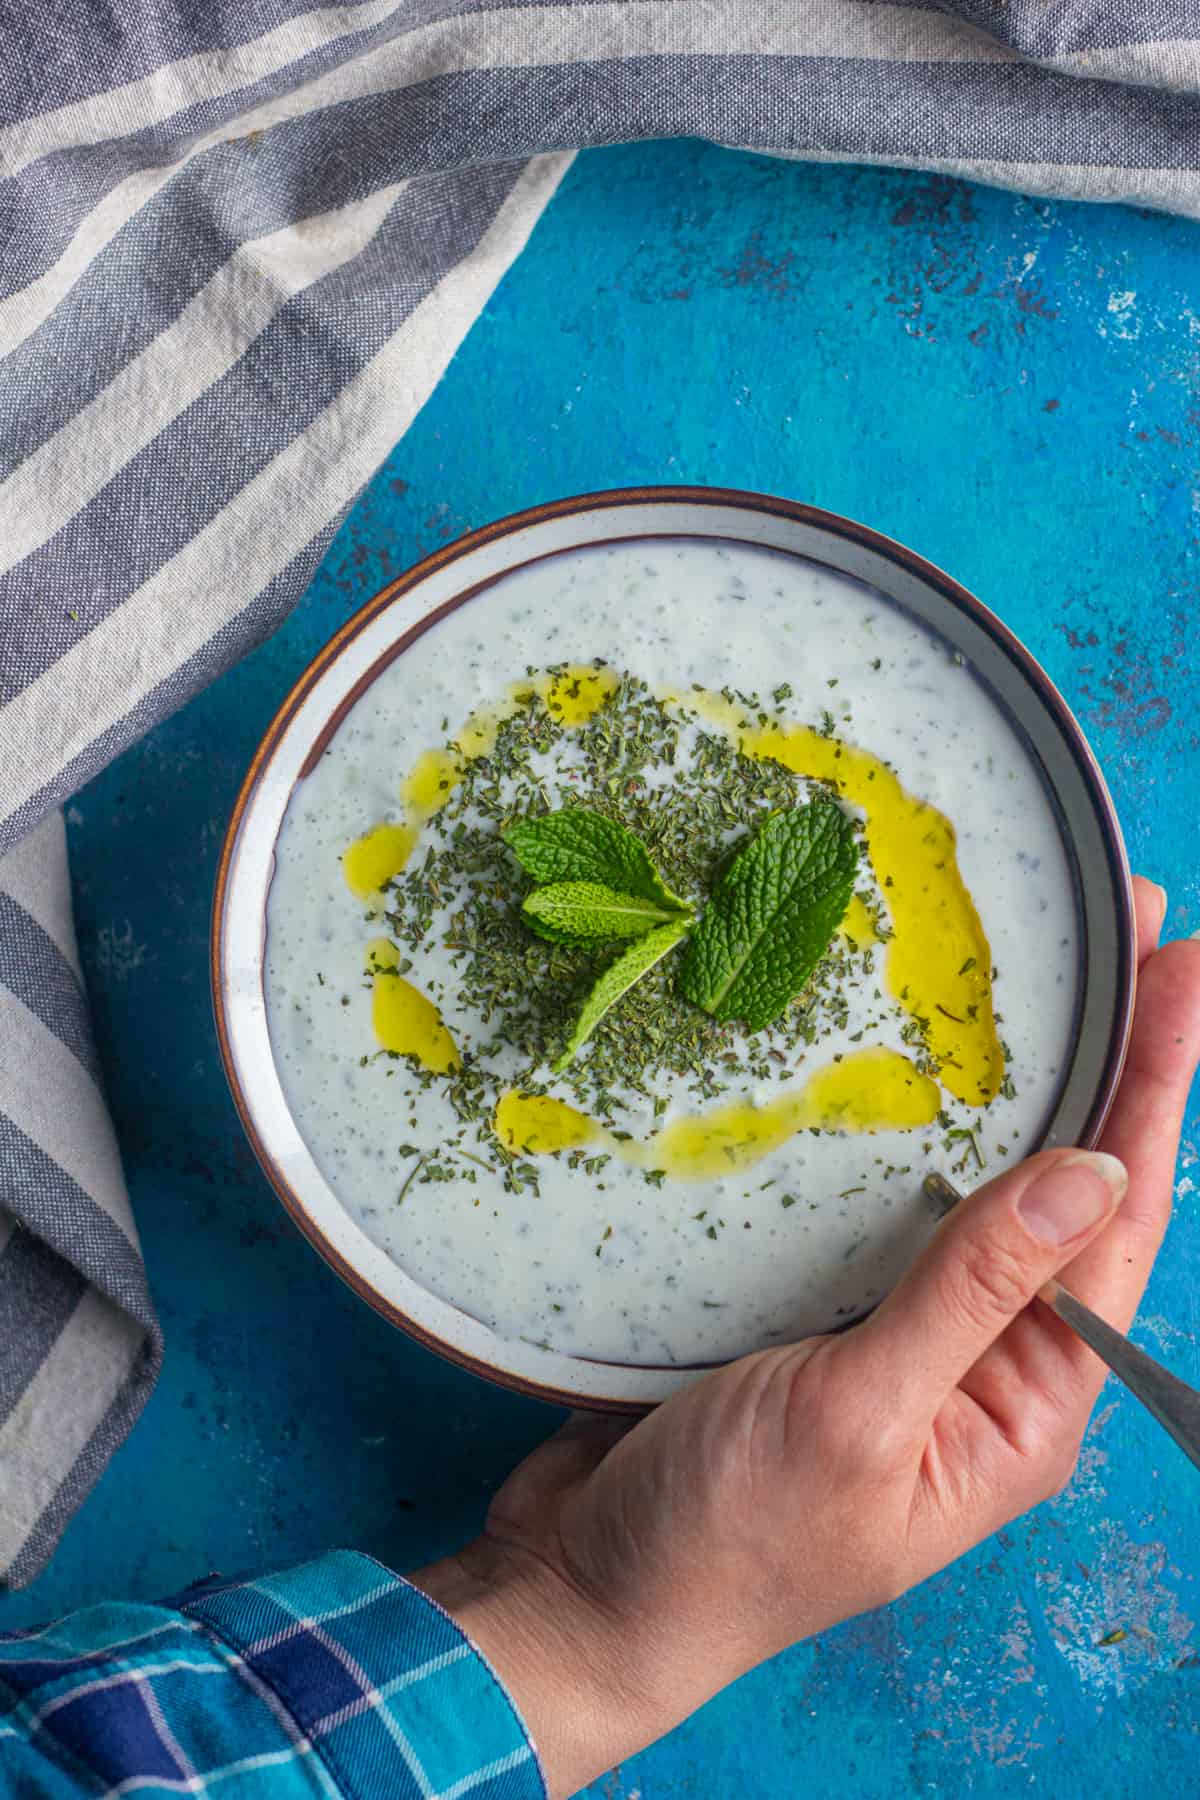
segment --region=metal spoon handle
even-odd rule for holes
[[[1195,1465],[1200,1469],[1200,1392],[1171,1373],[1094,1312],[1054,1278],[1039,1289],[1039,1297],[1064,1321],[1135,1395]],[[945,1213],[964,1197],[940,1174],[931,1174],[925,1178],[924,1193]]]
[[[1040,1289],[1040,1297],[1057,1313],[1145,1406],[1196,1467],[1200,1469],[1200,1392],[1169,1372],[1162,1365],[1101,1318],[1054,1279]]]

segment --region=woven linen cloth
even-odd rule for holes
[[[1148,0],[478,0],[365,0],[321,7],[283,0],[0,0],[0,927],[0,1573],[17,1585],[35,1574],[150,1392],[162,1350],[100,1086],[75,948],[57,803],[278,625],[305,589],[349,504],[414,418],[581,147],[684,134],[783,157],[902,164],[1063,198],[1132,201],[1200,217],[1200,0]]]

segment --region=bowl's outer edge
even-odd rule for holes
[[[1086,1148],[1096,1145],[1111,1110],[1127,1054],[1132,1025],[1136,955],[1132,878],[1115,806],[1085,734],[1054,682],[1000,618],[944,571],[895,540],[853,520],[786,498],[741,490],[680,485],[609,490],[548,502],[490,523],[431,553],[387,584],[345,621],[304,669],[273,715],[239,788],[219,857],[214,888],[209,964],[215,1024],[224,1072],[244,1131],[267,1180],[302,1233],[347,1285],[374,1309],[429,1350],[495,1384],[553,1404],[619,1414],[641,1414],[652,1404],[616,1396],[584,1395],[495,1368],[426,1329],[386,1299],[331,1244],[288,1185],[260,1137],[233,1056],[225,997],[223,938],[231,877],[245,814],[280,739],[301,703],[346,647],[383,610],[432,575],[482,547],[533,526],[564,517],[634,506],[716,506],[778,516],[854,542],[887,558],[936,589],[989,633],[1037,690],[1075,756],[1093,800],[1105,840],[1116,903],[1120,965],[1117,972],[1116,1046],[1078,1142]]]

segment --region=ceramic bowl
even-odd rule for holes
[[[1133,908],[1128,864],[1113,806],[1084,734],[1043,669],[997,618],[952,579],[902,546],[855,522],[784,500],[750,493],[679,487],[610,492],[543,505],[488,526],[437,552],[384,588],[346,623],[311,663],[279,709],[257,751],[236,802],[217,875],[212,945],[212,981],[221,1054],[241,1120],[268,1178],[303,1233],[364,1300],[428,1347],[494,1381],[560,1403],[609,1410],[636,1410],[663,1399],[697,1371],[603,1363],[507,1340],[412,1280],[349,1216],[319,1171],[293,1120],[272,1057],[264,992],[265,917],[277,836],[289,801],[345,714],[382,670],[447,611],[476,598],[501,577],[530,561],[621,539],[686,536],[738,541],[804,557],[877,588],[957,648],[1008,713],[1055,802],[1075,879],[1083,963],[1073,1051],[1042,1142],[1094,1144],[1119,1080],[1130,1027],[1134,974]]]

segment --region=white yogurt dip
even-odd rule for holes
[[[1072,875],[1053,808],[1023,742],[996,703],[944,643],[880,595],[792,556],[708,540],[664,538],[556,556],[515,572],[431,626],[376,678],[293,796],[278,842],[268,909],[266,988],[272,1045],[291,1112],[320,1170],[345,1209],[413,1278],[501,1333],[581,1356],[646,1365],[710,1362],[853,1318],[885,1293],[933,1226],[919,1182],[933,1168],[969,1185],[1036,1146],[1071,1055],[1077,1003],[1078,928]],[[641,1094],[622,1087],[599,1140],[518,1155],[507,1186],[496,1164],[492,1100],[529,1075],[528,1062],[481,1013],[464,978],[463,893],[440,893],[419,938],[402,938],[422,861],[455,829],[490,829],[457,799],[435,814],[404,812],[404,783],[474,716],[486,720],[530,671],[603,664],[678,700],[678,764],[646,767],[643,796],[667,792],[706,734],[724,735],[769,757],[797,737],[822,767],[793,762],[802,800],[809,776],[858,769],[841,796],[849,811],[867,819],[858,922],[872,915],[891,941],[843,940],[818,1004],[815,1042],[734,1036],[719,1090],[656,1071]],[[955,826],[958,886],[973,900],[995,976],[962,957],[956,976],[996,1025],[998,1091],[984,1104],[953,1050],[968,1009],[944,986],[923,1043],[893,970],[936,962],[934,936],[899,926],[900,891],[916,906],[917,878],[890,886],[885,842],[913,831],[873,801],[901,790]],[[728,1174],[696,1173],[684,1158],[658,1170],[654,1145],[674,1143],[696,1117],[729,1106],[771,1120],[788,1097],[873,1050],[937,1073],[936,1116],[908,1129],[844,1130],[798,1123],[731,1157]],[[459,1057],[487,1072],[485,1114],[465,1125],[447,1077],[378,1051],[375,980],[363,973],[370,946],[392,937],[410,984],[434,1003]],[[346,850],[382,824],[417,837],[395,891],[366,902],[347,888]],[[571,745],[563,732],[555,751],[534,762],[546,806],[572,798]],[[541,1068],[534,1086],[580,1110],[587,1050],[573,1085]],[[512,863],[512,904],[525,890]],[[740,696],[759,697],[753,720]]]

